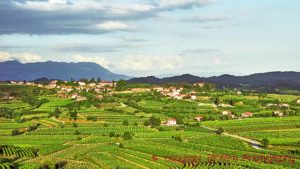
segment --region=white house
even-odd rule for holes
[[[222,111],[221,114],[224,115],[230,115],[233,114],[229,111]]]
[[[196,100],[197,98],[197,96],[193,95],[190,96],[191,100]]]
[[[81,86],[85,86],[87,84],[84,82],[79,82],[77,83]]]
[[[284,113],[280,111],[274,111],[273,114],[274,116],[283,117],[284,115]]]
[[[279,107],[288,108],[289,106],[289,105],[285,103],[281,103],[280,105],[279,103]]]
[[[252,117],[253,115],[253,113],[249,112],[244,112],[242,115],[242,117],[247,118],[248,117]]]
[[[297,104],[300,104],[300,99],[297,99]]]
[[[204,118],[201,116],[196,116],[194,119],[198,121],[200,121]]]
[[[176,126],[177,125],[176,120],[175,118],[171,118],[167,120],[166,125],[167,126]]]

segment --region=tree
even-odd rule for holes
[[[217,129],[216,134],[221,135],[224,131],[225,130],[221,127]]]
[[[77,123],[73,122],[72,125],[75,129],[76,128],[78,127]]]
[[[125,80],[119,80],[116,85],[116,90],[120,90],[118,91],[122,90],[125,90],[127,83]]]
[[[263,139],[262,140],[262,145],[265,147],[263,148],[268,148],[269,144],[269,139],[265,138]]]
[[[176,118],[176,123],[179,124],[184,124],[184,122],[183,117],[179,116],[177,117]]]
[[[115,132],[110,132],[109,135],[109,137],[115,137]]]
[[[108,127],[109,125],[109,123],[104,123],[104,127]]]
[[[76,122],[77,118],[77,111],[70,111],[69,113],[70,117],[68,118],[75,120]]]
[[[160,126],[161,124],[161,119],[158,117],[152,117],[154,116],[150,117],[149,121],[149,125],[153,126],[152,127],[156,126]]]
[[[183,141],[183,140],[181,136],[182,135],[180,135],[173,136],[174,139],[178,141]]]
[[[133,138],[133,134],[129,132],[124,132],[123,136],[124,140],[129,140]]]
[[[134,122],[134,126],[138,126],[138,122]]]
[[[12,129],[12,134],[10,135],[15,136],[20,134],[20,133],[18,129],[14,129],[13,131]]]
[[[74,134],[76,135],[80,135],[81,134],[79,130],[75,130]]]
[[[124,120],[123,123],[123,125],[128,126],[129,124],[128,120]]]
[[[145,120],[147,121],[144,121],[143,125],[144,123],[144,126],[149,126],[150,125],[149,120]]]
[[[217,98],[215,98],[214,102],[217,106],[218,105],[220,104],[220,100],[218,96]]]

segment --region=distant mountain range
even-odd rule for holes
[[[70,80],[72,79],[77,80],[83,78],[101,78],[101,80],[121,80],[119,79],[127,80],[128,83],[146,83],[153,84],[176,83],[185,83],[208,82],[214,83],[220,88],[224,87],[233,88],[238,88],[258,90],[268,90],[273,91],[276,89],[295,89],[300,90],[300,72],[275,72],[261,73],[244,76],[236,76],[227,74],[219,76],[205,77],[201,77],[188,74],[163,78],[159,78],[152,76],[136,78],[132,78],[128,76],[113,73],[99,65],[95,63],[89,62],[70,63],[62,62],[51,62],[53,61],[44,62],[30,63],[24,64],[17,61],[8,61],[4,62],[0,62],[0,81],[7,81],[11,80],[22,81],[24,80],[29,81],[44,81],[48,79]]]
[[[134,78],[127,81],[127,82],[132,83],[146,83],[153,84],[176,83],[189,83],[204,82],[208,82],[216,84],[220,88],[224,87],[231,88],[241,88],[246,89],[261,90],[268,91],[268,90],[272,91],[276,89],[295,89],[300,90],[300,72],[270,72],[266,73],[261,73],[244,76],[236,76],[225,74],[226,75],[207,77],[209,78],[200,77],[188,74],[183,74],[183,75],[164,78],[159,78],[152,76],[138,78]]]
[[[24,64],[17,61],[8,61],[4,62],[0,62],[0,80],[3,81],[13,80],[20,81],[26,80],[27,81],[31,81],[40,78],[56,79],[65,80],[71,80],[71,78],[75,79],[88,78],[86,79],[95,78],[101,78],[101,80],[118,80],[122,79],[126,80],[130,78],[130,77],[123,75],[113,73],[106,69],[95,63],[89,62],[72,63],[60,62],[51,62],[53,61],[44,62],[30,63]]]

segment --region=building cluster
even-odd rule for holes
[[[82,81],[74,82],[73,81],[74,85],[68,85],[68,81],[64,81],[64,83],[58,83],[58,81],[57,80],[53,80],[48,84],[45,85],[41,84],[36,84],[33,82],[19,82],[11,81],[11,84],[21,85],[36,86],[41,88],[50,89],[56,89],[57,93],[57,97],[64,98],[69,98],[73,99],[77,101],[82,101],[87,99],[86,97],[82,96],[79,95],[80,92],[86,92],[93,91],[99,94],[95,96],[99,99],[102,99],[103,97],[102,93],[104,92],[108,92],[112,91],[115,85],[114,82],[105,81],[101,81],[97,83],[93,82],[89,83],[83,82]]]

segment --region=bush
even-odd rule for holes
[[[134,122],[134,126],[138,126],[138,122]]]
[[[110,132],[109,135],[109,137],[115,137],[116,136],[115,132]]]
[[[76,135],[80,135],[81,133],[79,132],[81,131],[75,130],[74,134]]]
[[[12,129],[12,134],[10,135],[15,136],[20,134],[20,133],[18,129],[14,129],[13,131]]]
[[[104,127],[108,127],[110,125],[108,123],[104,123]]]
[[[77,123],[73,122],[72,125],[75,129],[76,128],[78,127]]]
[[[133,138],[133,134],[129,132],[125,132],[123,135],[124,140],[129,140]]]
[[[178,135],[172,137],[174,138],[174,139],[178,141],[183,141],[182,136]]]
[[[265,147],[263,148],[268,148],[269,144],[269,139],[265,138],[263,139],[262,140],[262,145]]]
[[[225,130],[221,127],[222,128],[218,128],[216,132],[216,134],[221,135],[224,131]]]
[[[128,120],[124,120],[123,123],[123,125],[128,126],[129,124]]]
[[[89,116],[91,115],[87,116],[87,120],[90,121],[97,121],[97,117],[95,116]]]

